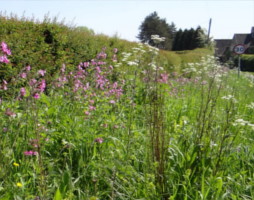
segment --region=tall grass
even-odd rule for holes
[[[125,52],[115,49],[103,48],[90,60],[68,68],[63,64],[49,81],[44,78],[48,72],[41,69],[25,66],[8,82],[1,80],[1,98],[0,111],[2,115],[0,122],[2,130],[0,137],[0,199],[73,199],[104,199],[127,200],[134,199],[169,200],[188,199],[253,199],[253,129],[254,125],[253,112],[253,77],[242,74],[239,78],[236,72],[220,66],[212,56],[204,57],[199,63],[190,63],[179,73],[168,72],[158,64],[159,49],[139,44]],[[0,68],[13,67],[11,63],[0,62]],[[2,47],[0,56],[5,55]],[[13,56],[7,55],[10,62]]]

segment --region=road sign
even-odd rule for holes
[[[245,45],[241,44],[237,44],[239,45],[235,45],[233,49],[234,53],[239,54],[243,54],[245,51]]]

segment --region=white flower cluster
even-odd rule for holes
[[[138,66],[138,61],[136,60],[132,61],[128,61],[127,64],[130,66]]]
[[[161,37],[158,35],[151,35],[151,38],[154,42],[155,43],[157,44],[162,42],[166,40],[166,38],[165,37]]]
[[[132,54],[130,53],[124,52],[122,53],[123,57],[122,61],[127,61]]]
[[[228,96],[223,96],[222,99],[228,100],[233,102],[236,103],[237,103],[237,101],[234,97],[233,95],[226,95]]]
[[[196,63],[188,63],[187,66],[187,68],[183,69],[183,72],[186,73],[191,73],[195,72],[193,73],[197,72]]]
[[[235,120],[235,123],[234,121],[233,126],[239,126],[237,125],[244,126],[248,126],[252,128],[253,130],[254,128],[254,124],[252,124],[248,121],[246,121],[242,119],[238,118],[240,119]]]
[[[247,104],[247,108],[252,109],[254,109],[254,102],[251,102],[248,106]]]

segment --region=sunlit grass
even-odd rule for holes
[[[253,85],[253,76],[242,74],[239,78],[236,72],[220,66],[212,56],[205,57],[199,62],[190,63],[176,73],[169,72],[157,63],[158,50],[144,45],[139,45],[127,52],[103,48],[91,61],[83,63],[69,71],[62,65],[50,82],[44,82],[45,73],[24,67],[21,71],[27,75],[19,75],[9,83],[1,82],[1,98],[0,111],[2,116],[0,122],[2,130],[0,137],[0,199],[90,199],[126,199],[176,200],[183,199],[253,199],[253,159],[254,97],[252,93]],[[113,61],[108,55],[116,55]],[[10,65],[1,62],[0,67]]]

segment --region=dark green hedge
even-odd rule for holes
[[[252,54],[253,55],[247,54],[243,54],[245,55],[241,55],[241,71],[243,71],[254,72],[254,55]],[[235,57],[234,61],[236,66],[238,66],[238,57]]]
[[[1,63],[0,78],[6,80],[10,79],[26,66],[29,65],[35,70],[42,69],[47,70],[47,79],[54,75],[54,72],[59,69],[64,62],[68,68],[72,68],[76,66],[81,62],[92,60],[101,50],[103,46],[111,50],[116,47],[121,51],[125,51],[136,45],[133,43],[113,37],[108,37],[104,35],[96,35],[91,31],[86,31],[79,28],[72,27],[59,23],[54,20],[45,19],[43,22],[38,22],[31,20],[24,19],[19,19],[16,17],[10,17],[0,16],[0,42],[3,41],[7,43],[12,52],[12,56],[9,57],[12,65],[4,66]],[[109,57],[111,56],[109,52],[107,52]]]

